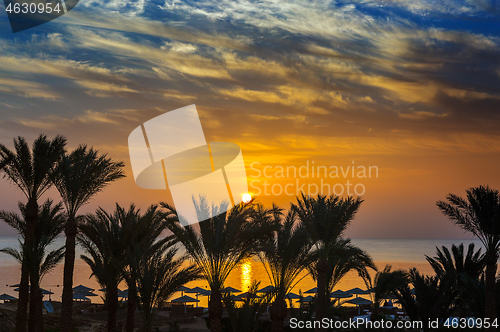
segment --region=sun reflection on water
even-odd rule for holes
[[[241,277],[241,290],[244,292],[248,291],[250,287],[252,280],[252,267],[251,260],[246,260],[248,261],[243,262],[241,266],[240,265]]]

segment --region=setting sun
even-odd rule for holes
[[[249,194],[247,193],[242,196],[242,201],[246,204],[251,202],[252,200],[252,196]]]

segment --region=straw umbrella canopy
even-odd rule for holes
[[[291,292],[289,293],[284,297],[291,300],[297,299],[300,299],[300,296],[294,293]]]
[[[3,300],[5,304],[5,301],[10,301],[18,299],[5,293],[0,295],[0,300]]]
[[[307,303],[311,302],[315,299],[314,298],[313,296],[306,296],[308,297],[304,297],[302,300],[302,302]]]
[[[118,297],[123,298],[127,298],[128,300],[128,289],[124,289],[126,290],[120,291],[118,293]]]
[[[195,293],[196,299],[198,300],[198,296],[202,295],[203,296],[208,296],[212,293],[211,292],[198,286],[193,288],[188,291],[184,291],[187,293]],[[210,294],[205,294],[206,292],[210,292]],[[198,306],[198,302],[196,304],[197,308]]]
[[[171,302],[174,303],[181,303],[185,305],[187,303],[194,302],[198,302],[200,301],[196,299],[188,296],[186,295],[184,295],[180,297],[172,300]],[[186,308],[184,305],[184,313],[186,313]]]
[[[184,292],[187,292],[191,290],[190,288],[183,286],[179,287],[176,291],[177,292],[181,292],[181,297],[184,296]]]
[[[275,289],[275,287],[270,285],[267,286],[257,291],[257,293],[263,293],[267,294],[273,292]]]
[[[249,292],[245,292],[235,297],[235,300],[238,301],[243,301],[248,298],[252,298],[256,299],[261,297],[255,294],[250,294]]]
[[[373,303],[372,301],[363,298],[357,297],[356,298],[349,300],[345,301],[348,303],[356,305],[358,308],[358,316],[360,313],[360,305],[369,305]]]
[[[74,294],[76,294],[88,297],[96,296],[98,295],[94,293],[89,291],[77,291],[79,292],[74,292]]]
[[[311,289],[303,293],[306,294],[317,294],[317,287],[315,287]]]
[[[367,290],[363,290],[357,287],[350,290],[346,291],[346,293],[355,294],[357,298],[358,296],[359,295],[369,295],[370,293],[371,292]]]
[[[354,296],[351,293],[342,291],[343,290],[337,290],[331,293],[330,292],[330,297],[335,298],[339,298],[337,299],[344,298],[349,298]]]
[[[232,287],[227,287],[223,289],[222,288],[221,293],[239,293],[242,291]]]
[[[96,289],[93,289],[89,287],[87,287],[83,285],[79,285],[77,286],[72,288],[73,292],[92,292]]]

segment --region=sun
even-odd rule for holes
[[[252,200],[252,196],[248,193],[247,193],[243,195],[242,198],[243,203],[247,204],[251,202]]]

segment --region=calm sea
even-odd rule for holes
[[[352,239],[353,243],[370,254],[380,270],[388,263],[395,269],[408,269],[414,267],[418,268],[421,273],[432,274],[432,270],[425,259],[425,255],[434,256],[436,251],[436,246],[445,246],[449,247],[453,244],[463,243],[467,245],[472,242],[476,243],[476,248],[482,247],[478,240],[464,239],[449,240],[421,239]],[[227,280],[226,286],[234,287],[245,292],[253,280],[261,281],[260,287],[270,284],[267,275],[260,261],[249,260],[234,270]],[[20,282],[20,266],[14,258],[0,252],[0,294],[6,293],[17,297],[17,294],[11,286]],[[81,284],[98,290],[99,286],[91,274],[90,268],[79,258],[83,251],[77,247],[77,260],[75,264],[74,286]],[[49,274],[44,277],[41,284],[42,288],[52,291],[55,294],[51,296],[52,300],[60,301],[62,292],[62,286],[63,264],[60,264]],[[355,287],[366,288],[362,280],[354,273],[349,273],[340,283],[336,289],[348,290]],[[296,285],[293,291],[298,294],[299,290],[306,291],[316,286],[311,277],[307,276]],[[17,237],[0,237],[0,248],[10,247],[19,248]],[[198,287],[207,288],[207,284],[203,281],[190,282],[187,287]],[[51,247],[56,248],[64,245],[64,238],[60,237]],[[207,307],[207,297],[199,297],[201,306]],[[96,303],[102,303],[102,299],[98,296],[90,298]],[[123,284],[120,289],[127,288]],[[98,295],[102,295],[99,291],[95,291]],[[173,298],[181,295],[174,294]]]

